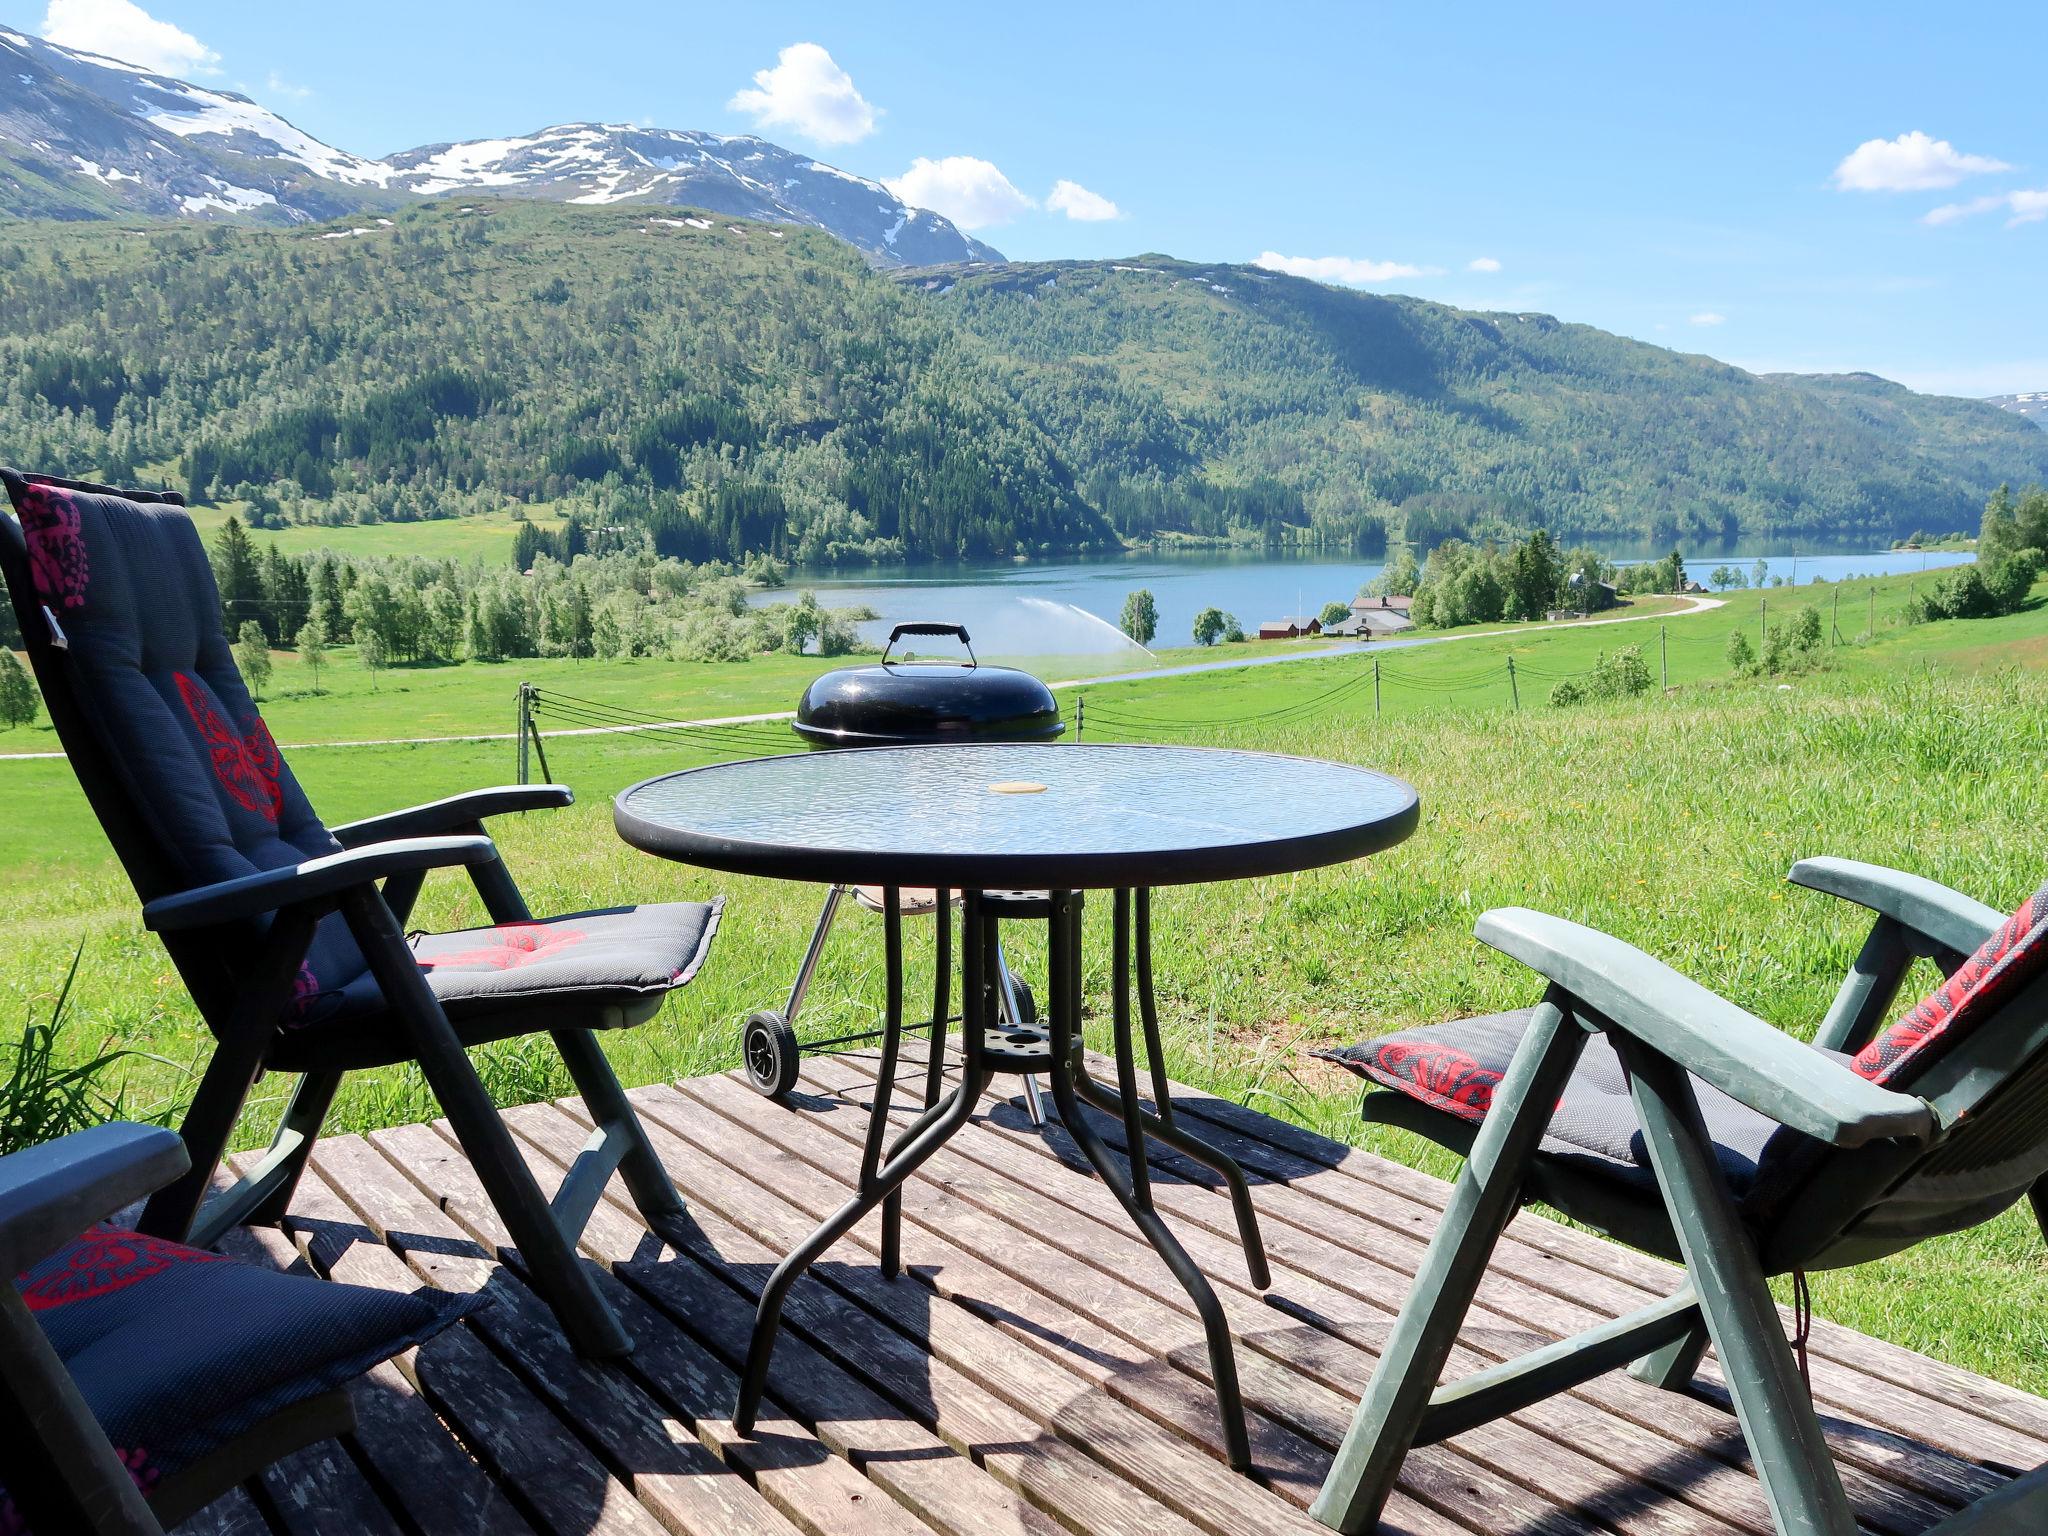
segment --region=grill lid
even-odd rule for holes
[[[793,729],[814,748],[1002,741],[1042,741],[1057,738],[1064,729],[1053,694],[1042,681],[1021,669],[981,665],[974,656],[967,631],[956,624],[911,623],[894,626],[880,663],[831,671],[811,681],[799,704]],[[894,644],[905,635],[953,636],[968,650],[965,664],[890,661]]]

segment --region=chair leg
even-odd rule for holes
[[[590,1358],[620,1358],[632,1352],[632,1342],[578,1258],[415,961],[391,912],[377,891],[357,889],[343,897],[342,911],[386,1001],[409,1037],[418,1064],[534,1280],[578,1354]]]
[[[1321,1523],[1352,1536],[1374,1528],[1416,1434],[1499,1237],[1517,1208],[1524,1172],[1585,1043],[1585,1030],[1562,1010],[1563,996],[1553,988],[1535,1013],[1494,1098],[1356,1414],[1311,1513]]]
[[[231,1010],[180,1130],[190,1161],[186,1173],[152,1195],[137,1226],[148,1235],[181,1242],[189,1240],[248,1096],[260,1074],[279,1019],[283,1017],[317,920],[310,912],[294,908],[276,914],[268,940]]]
[[[679,1218],[686,1213],[685,1203],[669,1177],[609,1061],[591,1032],[582,1030],[553,1032],[552,1037],[598,1129],[624,1137],[625,1147],[617,1168],[638,1208],[651,1227],[658,1220]]]
[[[194,1220],[189,1240],[197,1246],[211,1247],[230,1229],[243,1225],[275,1225],[283,1220],[316,1143],[322,1125],[340,1084],[342,1073],[337,1070],[306,1072],[295,1088],[270,1147],[257,1167],[228,1191],[208,1202]]]
[[[1687,1075],[1675,1064],[1618,1032],[1613,1037],[1631,1082],[1631,1092],[1652,1166],[1778,1532],[1783,1536],[1855,1536],[1856,1524],[1752,1242],[1729,1195]]]
[[[1683,1336],[1631,1363],[1627,1373],[1636,1380],[1665,1390],[1682,1391],[1690,1386],[1697,1374],[1711,1340],[1705,1325],[1701,1323]]]

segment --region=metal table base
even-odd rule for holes
[[[759,1411],[784,1301],[794,1280],[873,1209],[883,1209],[880,1267],[891,1278],[900,1273],[901,1185],[972,1118],[982,1093],[997,1072],[1047,1076],[1061,1123],[1137,1227],[1188,1293],[1203,1326],[1229,1463],[1239,1471],[1249,1470],[1249,1448],[1233,1346],[1222,1306],[1209,1282],[1155,1209],[1144,1150],[1147,1137],[1217,1172],[1228,1185],[1252,1284],[1264,1290],[1271,1279],[1247,1182],[1235,1161],[1176,1126],[1167,1087],[1152,984],[1149,890],[1115,889],[1113,959],[1115,1088],[1096,1081],[1088,1071],[1082,1038],[1081,893],[1048,892],[1042,914],[1048,922],[1048,1014],[1043,1031],[1019,1029],[1002,1018],[996,915],[1018,916],[1014,900],[989,901],[980,892],[966,892],[963,917],[960,1082],[942,1096],[945,1041],[936,1031],[927,1065],[925,1107],[892,1141],[888,1118],[904,1029],[901,906],[898,888],[888,887],[883,910],[887,997],[879,1069],[855,1194],[779,1264],[761,1294],[735,1415],[736,1428],[750,1434]],[[1138,1024],[1145,1035],[1154,1112],[1140,1100],[1130,996],[1133,949],[1137,963]],[[1084,1103],[1121,1120],[1130,1157],[1123,1169],[1081,1112]],[[944,1020],[951,973],[949,924],[942,921],[937,985],[942,995],[933,1017]]]

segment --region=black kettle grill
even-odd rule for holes
[[[1055,740],[1066,730],[1054,696],[1042,681],[1023,670],[980,664],[963,625],[905,622],[892,628],[880,662],[828,671],[812,681],[799,703],[793,728],[811,750]],[[804,959],[783,1011],[759,1010],[749,1016],[743,1029],[743,1062],[751,1085],[770,1098],[784,1100],[797,1081],[801,1054],[879,1039],[877,1030],[800,1044],[793,1028],[842,900],[850,893],[870,911],[882,908],[879,888],[830,886]],[[998,1013],[1013,1033],[1031,1035],[1038,1014],[1029,986],[1010,972],[997,946]],[[907,636],[956,637],[967,653],[966,663],[890,660],[897,641]],[[899,898],[905,916],[935,913],[935,893],[904,891]],[[1025,1105],[1034,1125],[1043,1121],[1037,1084],[1023,1077]],[[1020,912],[1035,910],[1028,894],[1020,899]]]
[[[933,623],[907,623],[894,626],[880,663],[834,670],[817,677],[805,691],[797,710],[794,730],[813,750],[948,743],[1051,741],[1066,729],[1051,691],[1038,678],[1018,669],[979,664],[964,626]],[[968,654],[965,664],[890,660],[895,643],[904,636],[949,636],[957,638]]]

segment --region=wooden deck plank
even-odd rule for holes
[[[1711,1461],[1691,1463],[1678,1478],[1666,1469],[1680,1459],[1679,1448],[1634,1426],[1588,1410],[1574,1413],[1554,1402],[1452,1442],[1488,1467],[1523,1470],[1552,1498],[1566,1500],[1621,1531],[1747,1529],[1769,1536],[1770,1522],[1753,1481]],[[1360,1347],[1355,1317],[1344,1331],[1353,1342],[1330,1338],[1322,1376],[1299,1372],[1292,1362],[1306,1329],[1274,1327],[1287,1319],[1261,1307],[1255,1293],[1245,1284],[1237,1331],[1245,1342],[1270,1357],[1240,1351],[1247,1398],[1292,1416],[1291,1422],[1329,1450],[1341,1436],[1377,1356]],[[934,1172],[955,1194],[990,1202],[1030,1234],[1059,1231],[1061,1214],[1033,1190],[992,1186],[994,1170],[950,1171]],[[1137,1241],[1105,1199],[1089,1216],[1107,1224],[1108,1230],[1062,1233],[1057,1242],[1091,1248],[1123,1264]],[[1233,1225],[1206,1249],[1218,1278],[1243,1268]],[[1645,1507],[1634,1484],[1645,1479],[1697,1506],[1662,1501]],[[1173,1359],[1206,1376],[1206,1356],[1183,1341],[1170,1343]],[[932,1219],[965,1238],[972,1225],[924,1203]],[[1044,1263],[1034,1242],[1018,1272],[1030,1284]],[[1340,1350],[1350,1355],[1349,1368],[1332,1380],[1326,1362]],[[1139,1335],[1170,1340],[1170,1332],[1140,1316]],[[1492,1358],[1464,1355],[1455,1366],[1460,1372],[1492,1363]],[[1516,1352],[1537,1340],[1519,1329],[1503,1353]],[[1941,1512],[1931,1506],[1905,1528],[1919,1531]],[[1375,1346],[1391,1319],[1383,1314],[1369,1323]],[[744,1111],[744,1101],[720,1094],[733,1111]],[[688,1085],[709,1100],[711,1083]],[[983,1150],[979,1141],[962,1140],[963,1149]],[[1022,1159],[1014,1154],[999,1159],[1014,1168]],[[1287,1387],[1284,1401],[1275,1392],[1276,1381]],[[811,1116],[805,1118],[824,1124],[835,1117]]]
[[[653,1372],[665,1390],[685,1394],[677,1405],[696,1420],[699,1434],[769,1491],[782,1482],[804,1489],[823,1478],[863,1500],[849,1529],[857,1536],[883,1536],[903,1522],[959,1536],[988,1536],[1000,1532],[1048,1536],[1063,1528],[1017,1493],[795,1338],[786,1339],[772,1364],[767,1405],[752,1437],[738,1434],[729,1418],[739,1389],[735,1365],[744,1351],[753,1311],[737,1290],[650,1235],[616,1178],[585,1234],[584,1249],[645,1289],[620,1308],[640,1347],[629,1364],[637,1372]],[[584,1143],[588,1129],[551,1105],[528,1105],[507,1114],[523,1144],[540,1159],[538,1174],[560,1175]],[[687,1362],[684,1380],[648,1353],[650,1338]],[[816,1435],[792,1418],[778,1416],[783,1399],[798,1402],[817,1425]],[[659,1335],[635,1327],[639,1308],[674,1324]],[[894,1502],[863,1496],[871,1478]],[[728,1238],[706,1231],[723,1248]],[[713,1343],[699,1342],[692,1325]],[[655,1312],[666,1301],[674,1311]]]
[[[1598,1408],[1599,1435],[1589,1438],[1568,1397],[1559,1397],[1516,1417],[1567,1447],[1579,1447],[1632,1477],[1644,1477],[1747,1528],[1765,1519],[1732,1415],[1610,1375],[1580,1390],[1576,1397]],[[1408,1286],[1410,1270],[1382,1270],[1369,1245],[1357,1251],[1330,1248],[1309,1233],[1269,1219],[1263,1222],[1270,1255],[1290,1280],[1267,1301],[1349,1343],[1375,1348]],[[1066,1166],[1067,1177],[1039,1181],[1046,1196],[1114,1228],[1122,1218],[1060,1130],[1043,1135],[1021,1127],[984,1123],[987,1139],[960,1141],[961,1156],[987,1159],[991,1170],[1012,1171],[1035,1159]],[[1844,1468],[1845,1484],[1875,1529],[1911,1533],[1924,1529],[1952,1506],[2005,1479],[1914,1449],[1921,1460],[1952,1476],[1936,1481],[1941,1498],[1904,1492],[1901,1483],[1865,1476],[1865,1455]],[[1208,1172],[1179,1163],[1185,1182],[1157,1179],[1153,1191],[1161,1207],[1196,1224],[1182,1234],[1214,1277],[1232,1285],[1241,1266],[1233,1213]],[[1456,1373],[1520,1352],[1530,1344],[1604,1321],[1607,1314],[1586,1310],[1545,1326],[1520,1314],[1479,1309],[1465,1332],[1466,1344],[1490,1358],[1462,1360]],[[1243,1335],[1254,1348],[1271,1348],[1292,1369],[1301,1370],[1304,1350],[1318,1356],[1320,1378],[1355,1400],[1370,1370],[1370,1360],[1331,1372],[1331,1362],[1350,1350],[1330,1340],[1270,1329]],[[872,1063],[850,1060],[815,1067],[818,1079],[863,1089]],[[1253,1199],[1267,1212],[1293,1190],[1271,1182],[1256,1186]],[[1869,1433],[1838,1423],[1837,1438],[1844,1450],[1860,1456]],[[1744,1470],[1740,1485],[1693,1459],[1703,1453]],[[1099,1116],[1095,1123],[1106,1139],[1121,1142],[1121,1131]],[[1548,1489],[1553,1472],[1546,1462],[1539,1467]],[[1039,1226],[1057,1233],[1057,1222],[1041,1219]],[[1631,1422],[1651,1437],[1631,1434]]]
[[[2025,1437],[2035,1461],[2048,1456],[2048,1401],[1822,1319],[1815,1320],[1810,1349],[1812,1356],[1845,1366],[1867,1378],[1878,1411],[1889,1424],[1950,1420],[1959,1412],[1980,1421],[1999,1424]],[[1175,1084],[1175,1104],[1218,1128],[1247,1131],[1258,1140],[1308,1159],[1424,1212],[1423,1236],[1432,1230],[1449,1190],[1438,1181],[1387,1160],[1207,1094]],[[1570,1295],[1589,1272],[1594,1282],[1622,1283],[1644,1301],[1670,1292],[1681,1276],[1675,1266],[1573,1229],[1534,1212],[1524,1212],[1510,1226],[1504,1258],[1536,1261],[1539,1254],[1571,1266],[1555,1281]],[[1361,1202],[1361,1208],[1372,1209],[1378,1202]]]
[[[1923,1398],[1903,1382],[1883,1380],[1838,1359],[1815,1373],[1816,1400],[1826,1409],[1838,1457],[1941,1501],[1960,1504],[2006,1479],[2008,1467],[2030,1467],[2048,1455],[2048,1448],[2000,1420],[1987,1420],[1952,1405]],[[1562,1337],[1662,1297],[1677,1283],[1677,1270],[1599,1239],[1526,1214],[1517,1224],[1548,1227],[1581,1251],[1571,1288],[1532,1283],[1509,1252],[1492,1267],[1482,1285],[1475,1317],[1504,1315],[1536,1323],[1551,1337]],[[1335,1238],[1366,1262],[1385,1255],[1402,1275],[1411,1275],[1437,1219],[1435,1206],[1388,1217],[1386,1208],[1409,1204],[1399,1198],[1347,1203],[1281,1160],[1275,1150],[1233,1135],[1221,1117],[1205,1123],[1220,1148],[1243,1155],[1246,1167],[1289,1182],[1262,1185],[1267,1204],[1288,1220],[1298,1196],[1311,1196],[1317,1205],[1298,1224],[1312,1239]],[[1617,1288],[1593,1266],[1610,1251],[1657,1266],[1669,1273],[1656,1288]],[[1375,1278],[1361,1291],[1342,1263],[1316,1271],[1370,1299],[1405,1296],[1405,1280],[1390,1288]],[[989,1121],[989,1128],[1026,1150],[1064,1149],[1068,1165],[1079,1167],[1079,1157],[1056,1136],[1050,1144],[1019,1137],[1014,1126]],[[1324,1139],[1249,1111],[1237,1111],[1248,1122],[1308,1143]],[[818,1069],[827,1073],[843,1066],[873,1073],[872,1054],[853,1054]],[[1886,1426],[1912,1424],[1934,1447],[1895,1436]],[[1192,1185],[1216,1188],[1212,1174],[1183,1163]],[[1107,1139],[1121,1146],[1121,1127],[1101,1116],[1094,1122]],[[1725,1391],[1711,1362],[1701,1384],[1725,1401]],[[1180,1201],[1190,1192],[1182,1188],[1163,1197]],[[1062,1195],[1081,1187],[1067,1182],[1057,1187]],[[1212,1214],[1212,1223],[1229,1221],[1227,1214]],[[1196,1096],[1206,1106],[1226,1103]],[[1901,1351],[1906,1362],[1920,1358]]]
[[[1500,1479],[1479,1465],[1426,1452],[1413,1469],[1414,1493],[1428,1490],[1430,1505],[1473,1522],[1468,1528],[1585,1531],[1585,1523]],[[1205,1382],[1190,1394],[1186,1377],[1158,1355],[1147,1355],[1148,1370],[1109,1379],[1118,1396],[1136,1402],[1166,1387],[1167,1400],[1149,1403],[1150,1416],[1203,1447],[1202,1476],[1213,1480],[1220,1472],[1242,1501],[1245,1486],[1209,1457],[1221,1457],[1214,1397]],[[1327,1465],[1329,1446],[1312,1442],[1275,1417],[1254,1415],[1251,1425],[1255,1459],[1270,1478],[1277,1468],[1284,1475],[1275,1485],[1300,1510],[1318,1487]],[[773,1163],[772,1182],[779,1194],[798,1208],[778,1215],[782,1230],[771,1234],[778,1245],[806,1230],[845,1195],[842,1182],[813,1168],[808,1180],[784,1171],[787,1155],[772,1149],[764,1156]],[[1050,1426],[1090,1448],[1112,1444],[1127,1463],[1138,1445],[1153,1446],[1153,1436],[1140,1440],[1125,1417],[1105,1412],[1083,1432],[1071,1407]],[[705,1119],[686,1099],[668,1103],[659,1088],[647,1090],[639,1101],[649,1121],[671,1133],[707,1134]],[[993,1371],[992,1360],[1006,1357],[977,1330],[962,1334],[957,1362],[1008,1394],[1021,1390],[1016,1379]],[[869,1261],[832,1272],[832,1281],[864,1293],[884,1311],[901,1303],[901,1288],[878,1277]],[[930,1251],[931,1262],[918,1261],[917,1279],[963,1261],[964,1256],[940,1243]],[[1154,1255],[1133,1237],[1132,1261],[1159,1267],[1162,1285],[1184,1309],[1186,1301]],[[1000,1275],[988,1306],[1000,1308],[1017,1300],[1024,1284],[1013,1275]],[[1159,1312],[1179,1341],[1195,1336],[1177,1311]],[[737,1156],[737,1145],[722,1140],[699,1148],[705,1157]],[[734,1194],[730,1214],[755,1223],[764,1219],[758,1208],[740,1210],[746,1197]],[[906,1189],[906,1202],[926,1200],[932,1179],[919,1179]],[[778,1115],[770,1122],[780,1127],[809,1117]],[[1040,1399],[1027,1395],[1013,1399],[1029,1412]],[[1420,1505],[1399,1518],[1412,1521],[1426,1517]],[[758,1173],[767,1171],[758,1152],[748,1166]],[[873,1239],[857,1229],[853,1240],[870,1246]],[[1028,1234],[1021,1245],[1026,1254],[1036,1254]],[[1291,1381],[1278,1388],[1282,1394],[1297,1390]],[[1062,1334],[1077,1331],[1068,1324],[1055,1326]],[[1086,1395],[1074,1398],[1075,1405],[1093,1401]],[[1043,1390],[1034,1384],[1022,1389],[1028,1393]],[[1097,1374],[1082,1370],[1083,1383]],[[939,1235],[925,1223],[928,1236]]]
[[[435,1283],[451,1289],[492,1288],[496,1302],[475,1315],[473,1325],[599,1463],[666,1529],[691,1536],[797,1536],[797,1528],[719,1460],[617,1368],[578,1359],[540,1299],[503,1271],[415,1182],[402,1152],[394,1153],[383,1131],[341,1153],[322,1171],[374,1204],[395,1247]],[[414,1131],[439,1145],[429,1128],[415,1126]]]
[[[737,1377],[606,1268],[600,1268],[595,1279],[635,1343],[634,1354],[615,1366],[692,1426],[700,1443],[748,1481],[800,1527],[816,1536],[839,1532],[881,1536],[923,1536],[931,1528],[888,1499],[877,1499],[874,1486],[794,1421],[765,1414],[756,1436],[739,1436],[728,1419],[737,1393]],[[403,1160],[411,1174],[475,1240],[493,1248],[522,1275],[526,1274],[467,1162],[453,1142],[434,1127],[421,1125],[394,1130],[383,1150]],[[599,1206],[586,1230],[585,1250],[605,1263],[648,1264],[665,1246],[613,1204]],[[549,1182],[564,1168],[532,1159],[535,1173]],[[615,1178],[615,1200],[624,1198],[623,1183]]]
[[[416,1387],[542,1536],[654,1536],[662,1528],[595,1456],[466,1324],[444,1333],[414,1354],[410,1376]],[[368,1178],[356,1179],[357,1165],[378,1155],[358,1137],[324,1140],[302,1185],[302,1200],[326,1192],[377,1235],[376,1243],[355,1245],[359,1261],[349,1279],[403,1290],[437,1278],[418,1262],[419,1248],[408,1249],[404,1258],[387,1245],[405,1241],[403,1217],[395,1213],[372,1215],[363,1208],[390,1188],[390,1179],[371,1166]]]
[[[744,1437],[729,1422],[757,1290],[778,1258],[848,1193],[878,1063],[858,1053],[808,1062],[804,1095],[773,1106],[728,1077],[634,1090],[654,1142],[690,1205],[688,1220],[651,1234],[615,1177],[584,1232],[582,1251],[637,1346],[629,1361],[593,1366],[568,1350],[445,1124],[323,1142],[282,1233],[241,1234],[233,1242],[268,1259],[363,1283],[489,1290],[493,1305],[357,1386],[359,1432],[304,1453],[186,1524],[196,1536],[321,1536],[341,1530],[421,1536],[926,1536],[1323,1536],[1305,1512],[1443,1208],[1438,1182],[1218,1099],[1174,1090],[1189,1127],[1237,1155],[1250,1173],[1276,1279],[1269,1296],[1249,1286],[1228,1198],[1213,1176],[1177,1158],[1152,1158],[1156,1204],[1214,1284],[1234,1332],[1261,1479],[1244,1479],[1223,1464],[1204,1340],[1185,1295],[1059,1126],[1034,1132],[1013,1109],[979,1118],[905,1186],[904,1275],[882,1279],[871,1217],[792,1290],[761,1425]],[[1661,1393],[1615,1374],[1408,1457],[1384,1536],[1769,1536],[1770,1526],[1739,1435],[1709,1372],[1694,1394]],[[1911,1536],[2048,1452],[2048,1403],[1833,1328],[1815,1360],[1815,1395],[1867,1536]],[[1665,1294],[1675,1270],[1527,1213],[1517,1218],[1452,1360],[1453,1373],[1481,1367]],[[518,1148],[545,1183],[554,1181],[588,1137],[584,1106],[573,1100],[506,1111]],[[1091,1117],[1107,1145],[1121,1149],[1121,1123]],[[896,1114],[921,1100],[919,1065]]]
[[[382,1363],[351,1385],[358,1451],[389,1502],[422,1530],[454,1536],[534,1536],[534,1531],[415,1388],[409,1376],[416,1351],[407,1351],[399,1360]],[[289,1238],[316,1271],[333,1279],[384,1288],[415,1288],[417,1280],[316,1174],[301,1186],[288,1223]],[[255,1160],[255,1153],[232,1161],[239,1166]]]
[[[848,1274],[851,1286],[841,1289],[839,1267],[827,1262],[791,1291],[783,1344],[807,1342],[893,1405],[893,1413],[907,1413],[1078,1530],[1193,1531],[1191,1521],[1222,1536],[1270,1530],[1317,1536],[1322,1530],[1260,1489],[1194,1452],[1165,1454],[1171,1498],[1154,1499],[1152,1483],[1126,1480],[1073,1445],[1046,1434],[1040,1419],[984,1384],[986,1356],[1006,1356],[993,1332],[965,1352],[937,1358],[921,1341],[927,1328],[952,1338],[965,1321],[985,1330],[979,1321],[930,1306],[918,1287],[884,1283],[866,1265]],[[776,1242],[813,1224],[752,1175],[733,1171],[699,1148],[683,1148],[658,1126],[649,1126],[692,1206],[698,1236],[682,1235],[689,1256],[721,1273],[744,1297],[752,1298],[784,1248]],[[1062,1405],[1078,1388],[1039,1377],[1040,1386],[1058,1392],[1049,1404],[1026,1399],[1042,1413]],[[637,1286],[665,1267],[639,1265],[627,1272]],[[1157,1439],[1145,1426],[1117,1421],[1122,1434]],[[1163,1452],[1155,1445],[1142,1458],[1150,1466]],[[744,1331],[731,1344],[744,1352]]]
[[[173,1528],[172,1536],[274,1536],[274,1531],[255,1501],[245,1489],[239,1487],[223,1495]]]

